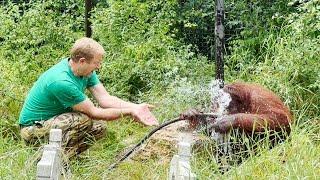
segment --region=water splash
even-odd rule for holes
[[[181,113],[191,108],[195,108],[203,111],[204,112],[210,112],[211,110],[210,105],[211,107],[211,97],[208,86],[208,82],[206,81],[194,83],[185,78],[183,78],[167,87],[168,90],[159,101],[157,96],[154,96],[154,101],[148,97],[148,102],[156,102],[155,104],[159,107],[164,107],[162,108],[156,108],[154,111],[159,119],[169,119],[173,117],[177,116],[178,113]]]
[[[212,110],[216,112],[218,117],[216,120],[217,121],[221,120],[223,116],[227,114],[227,108],[232,99],[231,98],[230,94],[224,91],[223,90],[220,86],[222,82],[219,80],[213,80],[210,84],[211,93],[212,101]],[[218,145],[222,146],[223,150],[222,148],[223,153],[228,153],[229,149],[230,151],[229,144],[229,134],[223,134],[213,131],[212,130],[211,137],[212,139],[216,141]]]
[[[217,113],[218,117],[220,117],[227,114],[227,106],[228,108],[230,101],[231,103],[231,98],[230,94],[224,91],[220,86],[222,84],[221,80],[213,80],[210,84],[210,91],[211,97],[212,109]]]

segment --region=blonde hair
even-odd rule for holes
[[[85,37],[78,39],[74,44],[70,51],[72,61],[78,62],[80,58],[84,58],[89,62],[93,59],[95,55],[102,55],[102,57],[105,53],[105,51],[101,45],[96,41],[90,38]]]

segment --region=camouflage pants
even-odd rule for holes
[[[38,121],[35,125],[22,128],[20,131],[21,136],[27,144],[37,145],[41,143],[39,142],[45,141],[47,142],[49,138],[49,134],[51,129],[62,129],[62,146],[65,152],[65,155],[69,158],[84,151],[90,147],[93,143],[95,141],[101,138],[105,135],[106,131],[106,127],[104,122],[92,120],[86,115],[81,113],[75,112],[70,113],[65,113],[54,117],[48,120],[44,121]]]

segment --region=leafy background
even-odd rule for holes
[[[225,1],[226,15],[226,44],[225,71],[226,83],[238,80],[259,83],[275,91],[291,109],[295,118],[292,135],[288,141],[271,150],[262,148],[259,156],[251,156],[239,166],[234,166],[225,174],[221,173],[212,153],[205,147],[201,153],[194,152],[192,167],[199,179],[233,179],[244,178],[248,179],[259,178],[263,179],[284,178],[306,178],[315,179],[320,173],[319,145],[320,63],[320,0],[314,0],[304,3],[297,1],[265,1],[259,0],[251,1]],[[107,52],[103,67],[99,72],[100,78],[110,93],[134,102],[148,102],[158,105],[154,112],[160,121],[173,118],[186,109],[192,107],[208,109],[210,104],[209,85],[214,76],[214,2],[206,0],[160,0],[156,1],[132,0],[111,0],[109,1],[97,1],[92,15],[93,37],[102,44]],[[31,162],[37,149],[24,145],[20,138],[17,122],[24,98],[38,76],[68,54],[69,49],[75,40],[84,35],[84,3],[78,0],[58,1],[26,1],[20,0],[8,1],[2,0],[0,4],[0,119],[0,177],[7,179],[34,179],[37,164]],[[123,119],[119,121],[108,123],[109,131],[105,139],[97,143],[88,151],[77,159],[71,161],[72,179],[162,179],[167,178],[168,162],[162,162],[163,157],[159,155],[144,162],[126,162],[110,173],[106,170],[116,156],[128,146],[138,141],[150,128],[142,127],[128,119]],[[171,156],[176,152],[173,148]]]

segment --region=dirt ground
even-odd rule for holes
[[[173,155],[177,153],[177,145],[179,141],[183,138],[189,138],[191,143],[197,142],[204,138],[195,132],[188,128],[188,123],[184,121],[180,121],[175,123],[174,123],[167,126],[153,134],[145,143],[130,156],[130,159],[134,161],[139,161],[143,162],[151,158],[154,159],[158,159],[164,163],[168,163],[172,160]]]

